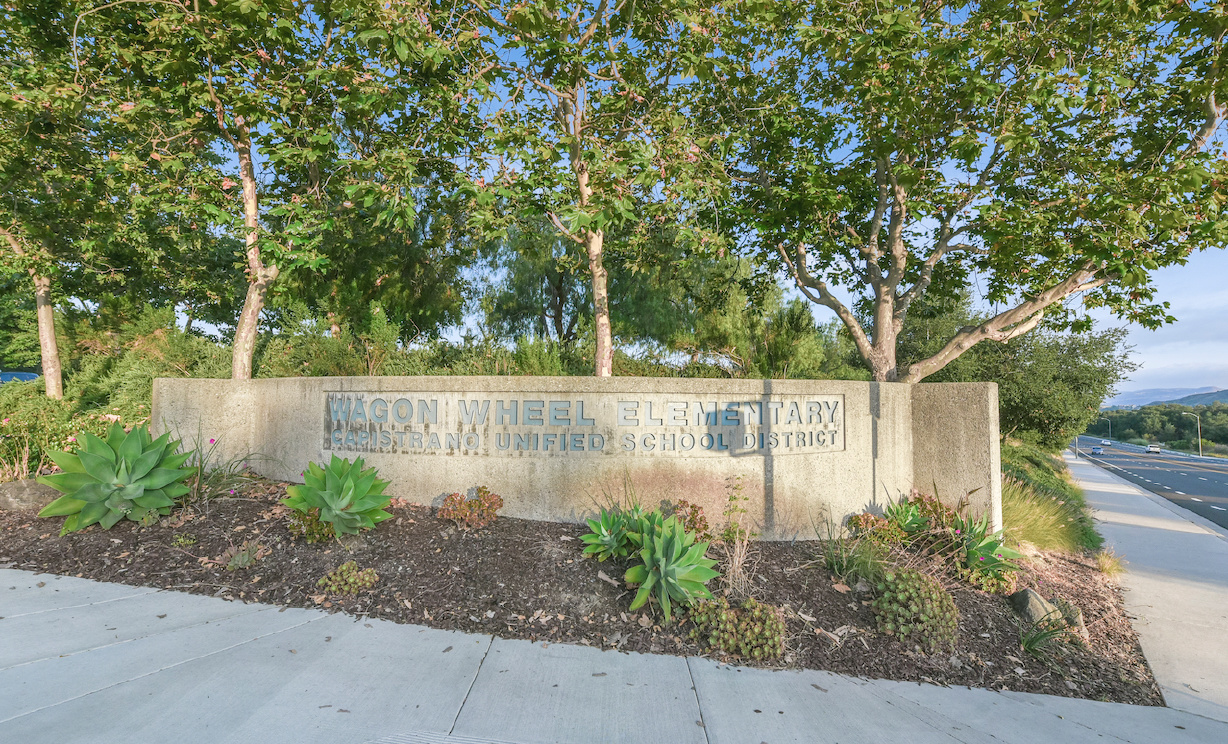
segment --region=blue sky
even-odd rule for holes
[[[1130,329],[1129,343],[1135,347],[1134,359],[1142,367],[1118,387],[1120,391],[1165,387],[1205,387],[1228,388],[1228,250],[1217,249],[1194,254],[1185,266],[1175,266],[1162,269],[1155,274],[1158,299],[1170,302],[1170,312],[1178,321],[1153,332],[1137,326],[1126,326]],[[1121,321],[1100,310],[1092,314],[1108,326],[1120,325]]]

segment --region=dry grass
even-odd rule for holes
[[[1009,538],[1016,544],[1024,542],[1030,543],[1043,550],[1054,550],[1066,552],[1077,552],[1084,544],[1084,531],[1080,521],[1082,506],[1063,494],[1044,489],[1005,474],[1002,480],[1002,498],[1003,520]]]
[[[1125,562],[1123,558],[1111,550],[1103,550],[1095,553],[1095,558],[1097,567],[1100,572],[1111,578],[1116,578],[1125,571]]]
[[[30,444],[28,438],[24,443],[22,450],[16,453],[11,460],[0,457],[0,482],[8,482],[29,479],[31,475],[30,466]]]

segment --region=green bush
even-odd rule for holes
[[[915,643],[931,653],[953,650],[957,639],[959,612],[949,592],[934,578],[915,570],[887,571],[877,586],[878,595],[871,604],[880,631],[897,637],[906,644]]]
[[[776,659],[784,653],[786,629],[783,612],[780,608],[758,602],[752,598],[748,598],[737,608],[732,608],[726,598],[722,597],[700,603],[688,614],[695,626],[690,633],[691,639],[728,654],[756,660]]]
[[[87,432],[81,435],[82,447],[74,453],[52,451],[47,453],[64,472],[53,475],[40,477],[38,481],[65,494],[39,512],[40,517],[66,516],[61,535],[98,523],[107,530],[122,519],[141,522],[150,514],[168,514],[176,498],[188,493],[189,488],[181,483],[193,470],[180,467],[192,453],[176,454],[179,442],[171,442],[168,433],[153,441],[146,427],[137,427],[127,433],[118,422],[111,426],[105,441]]]

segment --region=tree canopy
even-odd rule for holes
[[[1151,327],[1172,320],[1150,281],[1156,268],[1183,263],[1191,252],[1223,245],[1228,229],[1224,140],[1218,129],[1226,113],[1223,5],[1147,2],[1116,5],[1076,0],[1060,3],[990,1],[949,3],[804,0],[781,2],[730,2],[727,27],[721,34],[728,61],[708,91],[712,107],[723,112],[718,126],[739,135],[731,154],[739,197],[734,203],[749,251],[779,256],[799,290],[842,320],[877,380],[915,382],[928,377],[983,340],[1010,341],[1043,323],[1084,329],[1088,321],[1068,301],[1082,294],[1084,308],[1107,307],[1122,318]],[[901,366],[896,343],[913,304],[928,294],[948,298],[968,290],[978,278],[996,310],[976,324],[956,329],[932,355]],[[839,298],[838,287],[856,298],[852,307]]]

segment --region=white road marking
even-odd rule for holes
[[[1211,508],[1216,509],[1222,511],[1228,511],[1228,509],[1226,509],[1222,507],[1211,505]]]
[[[1199,477],[1200,480],[1207,481],[1208,479],[1204,477]]]
[[[1175,491],[1175,493],[1182,495],[1187,495],[1183,492],[1179,491]]]
[[[1202,502],[1202,500],[1198,498],[1194,497],[1191,497],[1191,500],[1194,501],[1198,502]]]

